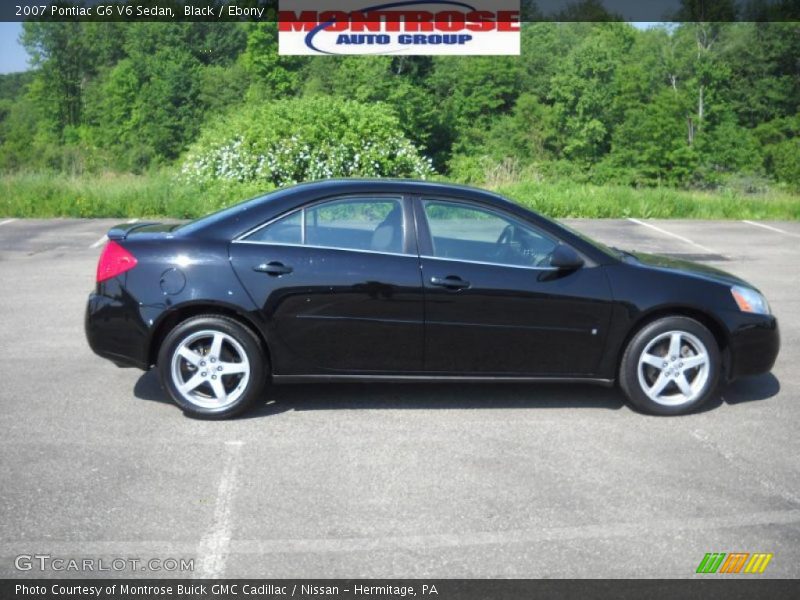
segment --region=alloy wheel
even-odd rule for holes
[[[171,364],[171,376],[176,389],[186,401],[198,407],[210,409],[220,409],[234,404],[245,391],[250,377],[251,367],[245,351],[241,344],[231,336],[223,332],[212,330],[203,330],[191,334],[180,342],[173,353]]]
[[[694,402],[704,391],[710,376],[710,360],[707,348],[696,336],[685,331],[668,331],[657,336],[647,344],[639,358],[637,368],[639,384],[644,392],[652,401],[665,406],[678,406]]]

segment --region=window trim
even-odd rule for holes
[[[558,271],[557,267],[545,267],[507,264],[488,261],[479,261],[467,259],[434,256],[433,236],[424,204],[428,202],[435,202],[465,205],[485,212],[496,213],[505,216],[508,220],[522,223],[535,231],[545,238],[554,241],[558,244],[564,244],[563,240],[527,221],[515,215],[511,215],[499,208],[471,200],[454,197],[434,195],[428,196],[419,195],[414,197],[415,209],[414,213],[418,231],[418,244],[420,244],[420,258],[443,261],[521,269],[540,271]],[[424,251],[422,247],[424,241]]]
[[[404,257],[419,258],[417,254],[409,253],[396,253],[381,251],[350,248],[327,246],[322,246],[306,244],[286,243],[268,242],[244,240],[234,240],[230,243],[279,247],[306,248],[316,250],[329,250],[382,255]]]
[[[461,263],[508,268],[520,269],[536,271],[558,271],[558,267],[542,267],[536,266],[514,265],[509,264],[484,261],[480,261],[465,259],[439,257],[427,255],[421,255],[420,258],[430,260]]]
[[[254,244],[279,247],[283,246],[294,247],[302,247],[316,249],[325,249],[397,256],[408,256],[419,257],[419,252],[405,252],[400,253],[351,248],[307,244],[305,239],[306,211],[320,205],[345,200],[393,200],[399,203],[402,213],[402,231],[403,247],[410,246],[417,249],[417,236],[415,227],[409,227],[410,197],[402,193],[358,193],[325,197],[300,205],[278,215],[240,234],[230,241],[234,243]],[[282,219],[290,217],[299,211],[301,215],[301,243],[266,242],[246,239],[250,236]],[[410,235],[415,239],[409,240]]]

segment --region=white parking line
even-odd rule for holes
[[[100,246],[106,242],[108,240],[107,235],[104,234],[102,237],[91,245],[90,248],[96,248]],[[126,221],[126,223],[131,224],[138,222],[139,218],[135,218],[128,221]]]
[[[800,237],[800,234],[798,234],[791,232],[769,225],[748,220],[742,220],[742,222],[749,225],[758,227],[786,235],[794,237]]]
[[[194,574],[194,578],[217,578],[223,575],[230,549],[232,504],[235,488],[240,455],[243,442],[239,441],[226,441],[227,453],[226,460],[218,489],[214,515],[211,527],[201,540],[197,552],[199,565]]]
[[[628,218],[627,220],[634,223],[654,230],[666,235],[682,241],[688,244],[696,247],[708,253],[715,254],[721,254],[709,248],[687,238],[663,229],[649,223],[633,218]]]
[[[107,236],[104,234],[102,237],[91,245],[90,248],[96,248],[98,247],[107,241]]]
[[[0,222],[0,226],[5,225],[9,223],[13,222],[17,220],[16,218],[12,218],[1,221]]]

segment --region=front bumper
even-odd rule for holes
[[[149,337],[147,328],[139,316],[138,311],[125,296],[107,296],[91,292],[88,299],[84,322],[86,337],[91,348],[96,354],[113,362],[119,367],[135,367],[145,370],[151,367],[147,351]]]
[[[734,326],[730,328],[729,349],[729,360],[727,379],[732,380],[745,376],[762,374],[770,371],[773,367],[780,350],[780,334],[777,319],[771,315],[750,315],[739,313],[731,313],[731,320]]]

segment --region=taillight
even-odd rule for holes
[[[98,261],[96,279],[98,283],[117,276],[128,271],[136,266],[137,260],[134,255],[117,243],[113,241],[109,241],[105,247]]]

